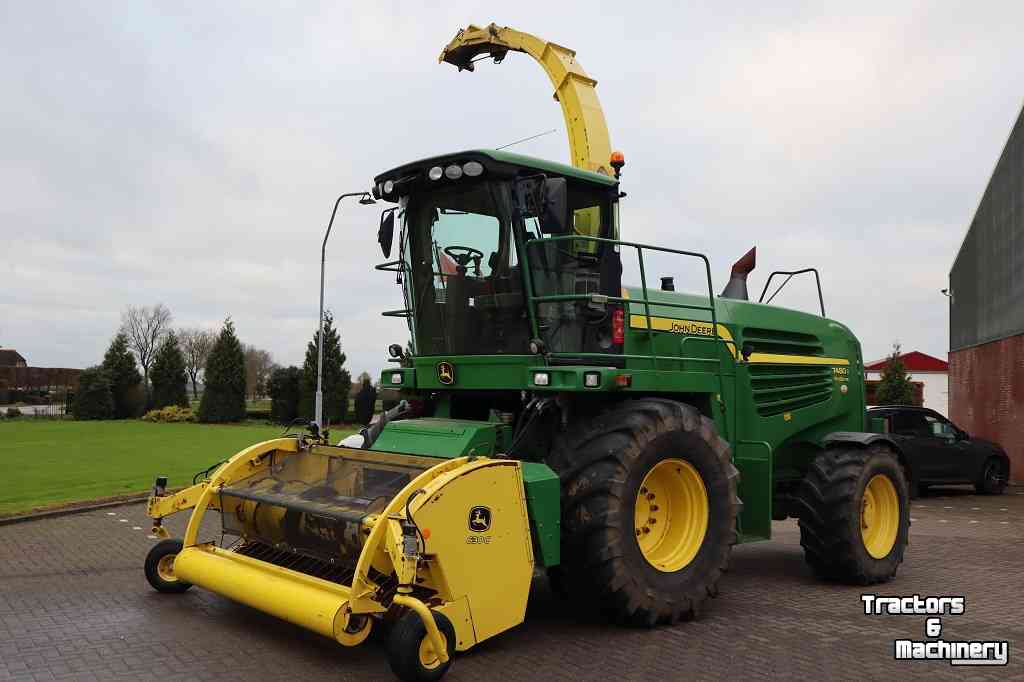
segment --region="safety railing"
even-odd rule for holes
[[[771,302],[789,282],[795,276],[808,273],[813,273],[816,284],[821,316],[825,317],[825,311],[820,278],[820,274],[816,268],[807,268],[795,271],[774,271],[769,275],[758,301],[760,303],[770,304]],[[787,278],[780,284],[766,302],[764,299],[772,280],[776,275],[783,276]]]
[[[655,333],[651,307],[706,311],[710,313],[713,336],[705,339],[725,346],[728,342],[719,335],[709,259],[701,253],[647,244],[574,234],[533,239],[526,242],[526,270],[530,273],[525,282],[526,287],[530,320],[534,336],[541,339],[538,318],[538,304],[577,301],[595,301],[595,293],[551,294],[538,295],[535,291],[533,270],[530,266],[530,250],[548,243],[588,241],[606,245],[632,248],[636,251],[643,295],[640,300],[623,296],[598,294],[596,300],[602,302],[622,303],[624,313],[624,324],[630,326],[631,305],[643,306],[649,353],[627,353],[611,355],[607,353],[562,351],[549,353],[553,358],[576,358],[607,363],[609,357],[638,360],[649,360],[653,369],[658,370],[658,361],[709,363],[716,363],[720,384],[722,380],[721,356],[714,358],[658,355],[655,350]],[[699,260],[704,264],[708,305],[699,305],[675,301],[651,300],[648,291],[644,255],[645,251],[666,253]],[[681,352],[685,344],[680,344]]]

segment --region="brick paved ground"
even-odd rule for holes
[[[954,668],[945,663],[893,662],[893,639],[924,639],[924,616],[864,616],[858,588],[818,584],[804,566],[795,522],[775,523],[776,540],[737,548],[720,596],[700,622],[649,631],[621,629],[575,617],[548,589],[544,580],[536,579],[527,623],[458,657],[447,680],[762,678],[867,678],[921,676],[1023,678],[1024,669],[1024,488],[999,497],[979,497],[957,489],[938,491],[914,503],[911,547],[896,581],[880,590],[886,594],[961,594],[967,597],[967,613],[942,619],[946,640],[1005,639],[1010,641],[1010,668]],[[0,527],[0,680],[149,678],[219,680],[310,679],[361,680],[390,678],[381,638],[351,650],[196,588],[181,596],[157,595],[146,583],[140,566],[151,543],[142,505],[131,506]],[[184,518],[168,525],[180,533]]]

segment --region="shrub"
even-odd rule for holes
[[[147,412],[142,418],[144,421],[156,423],[171,423],[192,422],[196,421],[196,417],[190,408],[175,405],[165,406],[165,407]]]
[[[14,407],[9,407],[6,411],[6,417],[10,418],[22,417],[22,412],[18,408]]]
[[[232,422],[246,419],[246,375],[243,349],[235,333],[233,324],[229,319],[224,324],[210,353],[205,370],[205,387],[200,403],[198,416],[200,422]]]
[[[82,371],[79,378],[79,385],[72,407],[73,414],[76,419],[85,420],[112,419],[116,413],[111,388],[111,380],[101,366],[95,366]]]

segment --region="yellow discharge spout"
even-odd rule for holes
[[[607,125],[596,91],[597,81],[588,76],[576,60],[573,50],[508,27],[500,27],[493,23],[483,28],[473,25],[461,29],[440,55],[439,62],[449,62],[461,70],[474,71],[473,58],[486,53],[500,62],[509,50],[523,52],[532,57],[541,65],[555,89],[554,96],[561,106],[569,139],[572,166],[612,176],[610,163],[611,147]]]

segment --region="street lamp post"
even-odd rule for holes
[[[365,205],[371,205],[376,203],[368,192],[349,192],[339,196],[335,202],[322,244],[322,253],[320,279],[319,312],[319,322],[317,338],[318,353],[317,370],[317,385],[315,399],[315,421],[318,436],[323,435],[323,394],[322,390],[323,376],[324,330],[324,299],[325,277],[326,247],[340,203],[345,198],[356,196],[360,197],[359,203]]]

